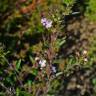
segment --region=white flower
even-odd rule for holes
[[[46,28],[50,28],[52,25],[52,21],[48,21],[46,25]]]
[[[87,62],[89,60],[86,58],[84,58],[84,61]]]
[[[46,60],[40,60],[39,63],[41,68],[47,67],[46,66]]]
[[[43,18],[41,19],[41,23],[42,23],[44,27],[49,28],[52,26],[52,21],[45,18]]]
[[[87,50],[84,50],[83,53],[84,55],[87,54]]]
[[[35,57],[35,61],[38,61],[40,58],[39,57]]]

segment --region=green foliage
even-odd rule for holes
[[[16,96],[33,96],[27,92],[23,91],[22,91],[17,88],[16,91]]]
[[[64,3],[68,6],[73,5],[74,1],[75,0],[63,0]]]
[[[8,4],[9,0],[0,0],[1,4],[0,2],[0,12],[5,12],[8,8],[9,7]]]
[[[89,0],[87,3],[88,5],[86,9],[85,16],[87,16],[89,19],[94,21],[95,19],[96,21],[96,1],[94,0]]]

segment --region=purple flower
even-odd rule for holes
[[[47,21],[47,19],[46,18],[42,18],[41,21],[41,22],[43,25],[44,27],[46,25]]]
[[[56,67],[54,66],[52,66],[52,70],[55,74],[56,72]]]
[[[41,24],[42,23],[44,27],[49,28],[53,27],[52,26],[52,21],[45,18],[42,18],[41,20]]]

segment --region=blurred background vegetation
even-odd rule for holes
[[[95,73],[96,67],[96,0],[0,0],[0,96],[7,96],[5,95],[12,96],[96,96],[96,71]],[[50,27],[45,27],[48,25]]]

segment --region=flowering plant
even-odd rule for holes
[[[84,14],[89,17],[89,15],[90,15],[92,19],[96,18],[95,14],[96,12],[95,4],[96,6],[95,0],[78,0],[23,0],[0,0],[0,43],[2,44],[0,47],[0,96],[40,96],[44,95],[45,96],[54,95],[59,96],[60,93],[64,95],[69,94],[66,90],[66,93],[65,90],[73,88],[74,86],[69,87],[71,86],[70,85],[69,79],[72,77],[71,74],[75,73],[77,77],[81,79],[87,81],[87,83],[84,82],[84,87],[85,89],[83,90],[82,83],[81,86],[77,84],[76,88],[80,88],[84,91],[80,92],[83,93],[88,89],[89,93],[89,81],[82,77],[81,74],[81,69],[79,70],[79,66],[81,68],[81,65],[86,66],[92,65],[96,58],[96,47],[95,49],[96,43],[96,36],[91,34],[95,34],[96,31],[94,27],[92,22],[87,24],[86,21],[83,16]],[[90,38],[91,43],[86,44],[88,38],[88,41]],[[75,81],[77,80],[73,78],[71,79],[73,85],[73,81],[79,82]],[[78,76],[77,70],[78,70],[80,71]],[[90,48],[89,49],[85,46],[89,46]],[[66,82],[69,82],[68,86]],[[3,49],[3,44],[5,45]],[[63,90],[65,92],[60,92]],[[90,33],[85,33],[88,32],[90,31]],[[82,12],[86,13],[82,14]],[[91,72],[95,72],[94,70]],[[88,88],[86,86],[88,85]],[[74,74],[73,77],[75,76]]]

